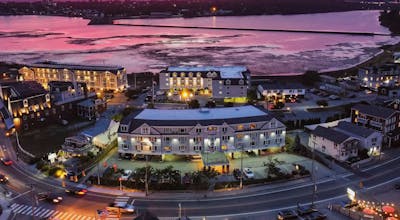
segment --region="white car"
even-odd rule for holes
[[[244,168],[243,171],[243,173],[247,178],[252,179],[254,178],[254,174],[252,170],[250,169],[252,168]]]
[[[128,180],[131,175],[133,172],[132,170],[124,170],[124,172],[121,177],[122,180]]]

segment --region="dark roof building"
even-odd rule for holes
[[[341,130],[358,135],[358,136],[363,137],[365,138],[370,136],[371,135],[377,131],[373,129],[360,126],[358,126],[352,123],[344,121],[340,121],[342,122],[339,122],[336,128],[340,130]]]
[[[333,129],[320,126],[318,126],[310,133],[316,136],[322,137],[335,143],[339,143],[338,144],[342,143],[351,137],[351,136],[348,135],[338,131],[334,130]]]
[[[353,105],[352,109],[357,110],[363,114],[364,114],[368,115],[385,119],[389,118],[398,111],[396,111],[396,110],[379,106],[375,106],[363,104],[358,104],[354,106]]]

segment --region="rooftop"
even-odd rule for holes
[[[77,70],[83,70],[102,71],[109,71],[115,73],[120,70],[121,70],[125,69],[121,66],[116,66],[96,65],[83,65],[77,64],[61,63],[49,61],[44,61],[46,62],[38,62],[28,66],[31,66],[29,67],[44,68],[62,69]]]
[[[4,86],[6,86],[11,87],[17,96],[18,99],[30,97],[38,95],[47,94],[47,92],[40,83],[39,83],[35,81],[24,81],[22,82],[12,82],[1,84]]]
[[[393,115],[393,114],[397,112],[396,110],[379,106],[362,104],[358,104],[354,106],[353,105],[352,109],[355,109],[361,112],[361,113],[369,115],[386,119]]]
[[[344,121],[340,121],[342,122],[339,122],[336,128],[340,130],[348,132],[365,138],[376,132],[376,130],[360,126],[358,126],[352,123]]]
[[[220,78],[225,79],[229,79],[227,78],[234,79],[240,79],[244,78],[243,73],[247,71],[247,68],[244,66],[176,66],[174,67],[169,67],[168,66],[167,71],[174,72],[216,72],[220,73]]]
[[[335,143],[342,143],[349,138],[350,138],[350,136],[341,132],[335,130],[331,128],[321,127],[323,126],[317,126],[311,133],[317,136],[322,137],[331,141]]]
[[[175,110],[153,109],[145,109],[136,115],[135,119],[150,120],[211,120],[233,118],[251,117],[258,116],[267,116],[267,113],[256,107],[250,105],[246,106],[237,107],[219,108],[213,108],[211,109],[207,108],[195,109]]]
[[[274,81],[274,82],[262,84],[262,86],[264,90],[277,89],[304,89],[306,88],[303,84],[295,82],[284,82]]]

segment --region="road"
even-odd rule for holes
[[[280,209],[297,205],[297,203],[308,203],[311,201],[312,189],[312,185],[309,183],[288,188],[278,187],[271,190],[260,191],[256,191],[246,194],[239,194],[235,196],[215,197],[196,199],[176,199],[172,197],[165,199],[158,199],[157,194],[153,195],[148,198],[136,198],[135,204],[141,213],[145,209],[149,210],[159,216],[178,216],[178,204],[180,203],[185,214],[189,216],[237,216],[254,214],[261,215],[269,213],[274,213]],[[359,175],[351,174],[339,176],[335,179],[326,180],[318,183],[316,197],[317,203],[327,202],[344,198],[347,186],[358,187],[360,182],[363,181],[364,189],[357,189],[362,192],[372,191],[375,187],[385,184],[391,184],[395,180],[399,180],[398,170],[400,169],[400,158],[395,158],[380,165],[369,169],[363,172],[357,172]],[[64,201],[59,205],[54,205],[41,201],[33,214],[44,215],[50,213],[56,213],[63,219],[77,219],[88,220],[93,219],[96,214],[96,210],[104,208],[109,203],[115,200],[115,196],[100,194],[89,192],[86,196],[79,198],[64,196]],[[29,172],[19,162],[15,162],[11,167],[0,166],[0,172],[7,174],[10,178],[10,183],[3,187],[14,192],[14,197],[18,193],[22,193],[31,189],[30,184],[34,184],[35,190],[37,192],[53,191],[63,193],[63,189],[59,181],[55,180],[50,180],[41,175],[33,175]],[[25,216],[32,215],[32,192],[11,202],[14,209],[18,212],[17,206],[23,215],[15,219],[21,219]],[[0,134],[0,145],[2,149],[1,153],[13,158],[13,153],[9,139],[3,136],[3,131]]]

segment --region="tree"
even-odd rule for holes
[[[320,81],[320,76],[318,72],[316,71],[308,70],[310,71],[306,71],[302,76],[301,80],[303,84],[309,86],[313,86],[315,83]]]
[[[135,107],[129,106],[130,107],[126,107],[126,108],[122,110],[122,114],[124,117],[129,115],[129,114],[135,110]]]
[[[247,92],[247,98],[249,103],[251,103],[257,100],[257,91],[254,89],[249,89]]]
[[[198,100],[194,99],[192,100],[188,103],[189,108],[192,109],[200,108],[200,104]]]
[[[276,165],[279,165],[283,163],[283,161],[281,161],[276,158],[268,157],[268,162],[264,164],[267,167],[266,170],[268,174],[269,177],[271,174],[277,176],[281,176],[284,174],[280,171],[282,170]]]
[[[216,105],[215,101],[208,101],[205,106],[205,107],[210,108],[215,108],[216,106]]]

